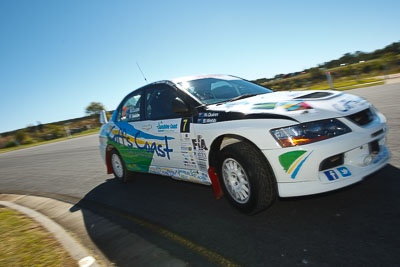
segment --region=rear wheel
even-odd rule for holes
[[[238,142],[225,147],[220,151],[219,166],[219,178],[226,196],[233,206],[245,213],[254,214],[266,208],[272,204],[276,197],[276,184],[275,179],[269,164],[260,151],[250,144],[245,142]]]
[[[125,164],[123,160],[120,155],[116,149],[113,149],[111,152],[110,159],[113,173],[114,173],[116,179],[121,182],[126,183],[127,181],[128,176],[128,172],[126,169]]]

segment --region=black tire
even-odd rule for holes
[[[246,142],[239,142],[227,146],[222,149],[219,155],[218,175],[225,194],[231,204],[242,212],[248,214],[255,214],[267,208],[273,203],[277,196],[276,181],[271,168],[268,162],[258,149]],[[245,195],[248,190],[248,196]]]
[[[127,183],[129,175],[129,172],[127,171],[125,163],[120,155],[116,149],[112,149],[111,153],[110,154],[110,161],[112,169],[113,172],[115,177],[118,181],[123,183]],[[119,163],[118,161],[119,159]]]

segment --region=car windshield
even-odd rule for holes
[[[273,91],[266,88],[250,82],[232,77],[231,79],[206,78],[187,81],[179,82],[177,83],[197,98],[204,104],[212,104],[224,102],[243,98],[248,97],[255,95],[269,93]]]

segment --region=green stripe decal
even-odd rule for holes
[[[126,165],[126,168],[130,171],[148,172],[150,166],[153,159],[154,151],[155,150],[139,149],[137,148],[124,146],[109,139],[108,144],[112,144],[118,151],[122,157]]]
[[[300,150],[298,151],[294,151],[288,152],[279,156],[279,161],[282,166],[286,172],[287,172],[290,166],[301,156],[308,151]]]

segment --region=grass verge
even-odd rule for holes
[[[92,129],[84,131],[83,132],[72,135],[69,137],[64,137],[51,140],[47,141],[43,141],[31,144],[16,146],[17,147],[4,148],[0,149],[0,153],[2,153],[17,150],[41,145],[46,144],[57,142],[70,139],[84,136],[91,135],[99,133],[100,128],[94,128],[96,129]]]
[[[51,234],[47,232],[44,228],[30,218],[23,215],[11,209],[0,206],[0,266],[79,266]]]
[[[340,88],[342,88],[346,87],[346,89],[342,89],[347,91],[347,87],[355,86],[359,86],[364,87],[363,85],[372,84],[368,86],[375,85],[380,82],[383,82],[383,79],[362,79],[364,80],[354,81],[356,80],[348,81],[342,81],[334,82],[333,84],[334,88],[340,90]],[[329,90],[330,88],[329,84],[327,82],[323,82],[310,87],[308,90]]]
[[[385,84],[385,82],[383,81],[379,82],[378,82],[366,84],[357,85],[353,86],[349,86],[342,88],[334,88],[337,90],[342,91],[347,90],[360,88],[365,87],[381,85]]]

